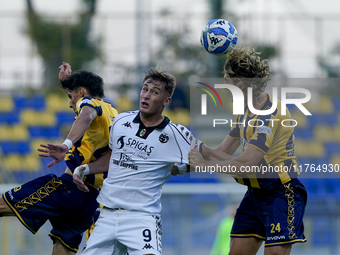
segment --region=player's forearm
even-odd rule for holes
[[[216,171],[216,172],[227,173],[225,174],[245,173],[245,169],[249,169],[249,167],[258,166],[259,162],[263,158],[264,154],[263,152],[259,150],[252,146],[248,146],[247,151],[241,155],[236,157],[232,157],[231,159],[227,160],[205,160],[198,165],[202,166],[206,166],[215,167]]]
[[[90,163],[88,163],[89,168],[89,174],[103,173],[108,171],[111,154],[111,151],[108,151],[108,152],[96,160]]]
[[[200,148],[202,148],[202,152],[201,152],[203,156],[206,160],[229,160],[233,158],[232,156],[223,152],[219,151],[216,149],[212,149],[204,145]]]
[[[92,123],[92,119],[90,116],[86,115],[84,116],[80,116],[75,120],[67,137],[67,139],[71,140],[73,144],[79,140],[84,134],[91,124]]]

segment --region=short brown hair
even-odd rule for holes
[[[260,59],[260,53],[256,52],[255,49],[246,47],[247,48],[238,48],[230,50],[227,54],[227,59],[224,66],[224,70],[225,74],[228,74],[230,78],[244,78],[245,87],[253,87],[253,95],[257,96],[264,91],[270,76],[270,67],[267,59]]]
[[[172,75],[163,71],[156,67],[152,67],[146,74],[143,80],[143,84],[147,79],[152,79],[153,81],[157,81],[163,83],[165,86],[165,90],[170,96],[170,98],[173,94],[176,86],[176,78]]]

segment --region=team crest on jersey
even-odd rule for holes
[[[169,137],[167,133],[162,133],[159,137],[159,141],[162,143],[167,143],[169,141]]]
[[[124,126],[128,128],[132,128],[131,124],[128,120],[128,122],[122,124],[122,126]]]

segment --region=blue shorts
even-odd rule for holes
[[[53,227],[49,235],[54,241],[57,239],[66,247],[76,253],[81,242],[83,233],[89,228],[94,221],[94,215],[99,205],[96,200],[99,193],[96,189],[90,187],[90,192],[81,192],[74,183],[72,176],[68,174],[64,174],[59,177],[53,174],[50,174],[40,177],[8,191],[3,196],[4,200],[25,227],[35,234],[48,219]]]
[[[305,242],[303,219],[307,200],[307,193],[305,187],[297,178],[290,182],[278,187],[268,190],[258,189],[249,187],[236,213],[231,233],[231,238],[246,238],[253,237],[265,240],[265,247],[280,245],[291,244],[298,242]]]

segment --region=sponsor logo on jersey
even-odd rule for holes
[[[162,133],[159,137],[159,141],[162,143],[167,143],[169,141],[169,137],[167,133]]]
[[[127,155],[123,153],[121,153],[120,160],[120,161],[127,162],[135,163],[134,159],[133,161],[132,158]]]
[[[131,123],[129,121],[127,122],[122,124],[122,126],[124,126],[128,128],[131,128],[132,129]]]
[[[271,237],[267,237],[267,240],[280,240],[285,239],[285,236],[275,236]]]
[[[128,163],[126,162],[113,159],[112,163],[118,166],[119,166],[132,169],[134,170],[138,170],[138,166],[133,164]]]
[[[267,126],[260,126],[262,127],[257,127],[256,132],[256,133],[260,133],[264,134],[269,135],[271,134],[272,128],[271,128]]]
[[[244,151],[247,147],[248,145],[248,143],[245,138],[241,136],[240,139],[241,147]]]
[[[120,146],[116,148],[118,149],[122,149],[124,146],[125,145],[124,140],[125,136],[121,136],[117,141],[117,144],[121,145]]]
[[[144,142],[141,142],[133,138],[124,138],[127,136],[122,136],[118,138],[117,143],[120,146],[116,149],[122,149],[125,153],[126,154],[131,154],[140,158],[147,159],[148,155],[149,157],[153,151],[154,147],[149,145]]]
[[[151,244],[146,243],[142,249],[154,249],[151,245]]]

